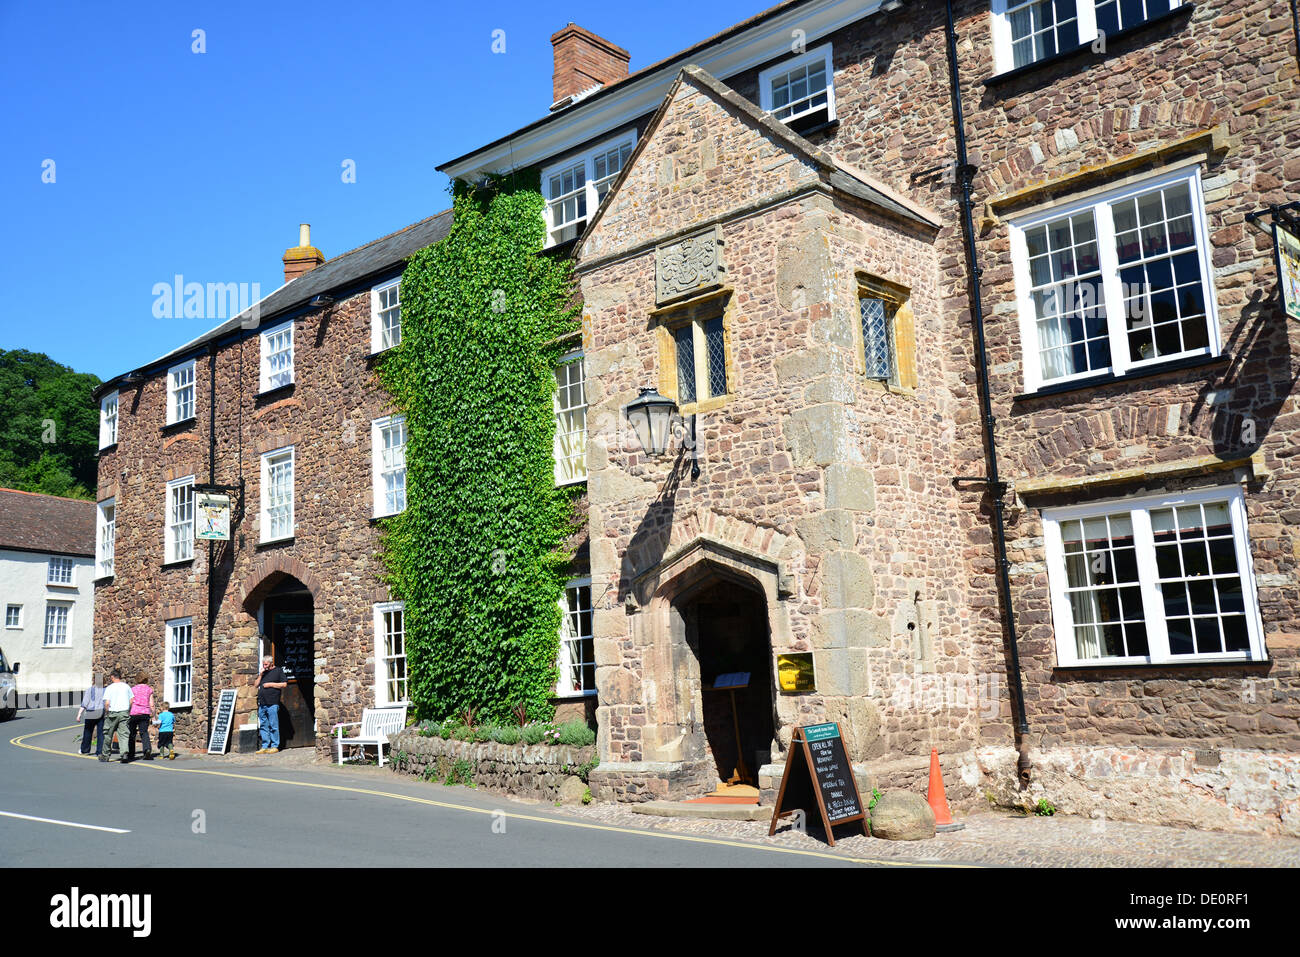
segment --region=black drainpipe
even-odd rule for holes
[[[214,562],[216,542],[209,540],[207,577],[208,591],[206,655],[207,663],[207,738],[211,742],[213,721],[213,649],[216,588]],[[216,341],[212,340],[209,347],[209,465],[208,485],[216,485],[215,466],[216,443],[215,436],[216,358],[217,354]]]
[[[964,117],[959,83],[956,38],[952,0],[946,0],[946,20],[947,47],[957,151],[957,173],[961,187],[961,209],[970,273],[970,298],[976,342],[976,355],[982,415],[982,425],[986,443],[987,475],[980,479],[990,494],[994,507],[993,520],[998,586],[1009,645],[1018,735],[1023,736],[1029,733],[1010,587],[1004,523],[1004,494],[1007,486],[999,479],[995,432],[996,421],[992,410],[988,375],[980,277],[972,209],[972,182],[976,169],[969,164],[964,129]]]

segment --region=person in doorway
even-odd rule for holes
[[[143,754],[144,760],[153,760],[149,728],[154,709],[154,693],[148,682],[149,678],[147,674],[142,672],[137,676],[137,684],[130,689],[132,697],[130,707],[129,730],[129,739],[126,757],[122,758],[123,764],[134,760],[137,732],[142,739]]]
[[[282,690],[288,685],[281,667],[274,666],[273,658],[268,655],[263,657],[259,677],[256,684],[257,692],[259,732],[262,746],[256,753],[276,753],[280,750],[279,709]]]
[[[104,692],[104,706],[106,710],[106,716],[104,732],[104,742],[111,742],[120,729],[124,737],[128,725],[129,713],[133,697],[130,687],[125,684],[119,671],[115,669],[110,673],[110,682]],[[106,747],[98,758],[102,762],[107,762],[110,756]]]
[[[158,726],[158,752],[161,758],[174,760],[176,755],[173,745],[174,723],[174,715],[170,709],[170,703],[165,701],[157,718]]]
[[[102,755],[104,748],[104,689],[97,677],[92,680],[92,685],[84,692],[78,713],[77,720],[84,723],[80,751],[81,755],[89,755],[92,735],[96,735],[96,757]]]

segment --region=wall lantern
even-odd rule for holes
[[[624,407],[624,413],[635,431],[643,449],[652,456],[662,456],[667,449],[672,416],[677,410],[676,402],[660,394],[654,388],[644,387],[639,390],[639,397]]]

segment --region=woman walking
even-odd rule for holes
[[[99,681],[92,679],[92,685],[84,692],[78,714],[77,720],[84,722],[83,734],[79,754],[89,755],[92,735],[96,736],[96,757],[102,755],[104,742],[103,738],[105,710],[104,690]]]
[[[131,689],[131,701],[129,723],[129,741],[127,755],[122,759],[124,763],[134,760],[137,731],[142,738],[143,756],[145,760],[152,760],[153,756],[149,731],[149,726],[154,710],[154,691],[149,685],[149,676],[142,671],[137,678],[137,682]]]

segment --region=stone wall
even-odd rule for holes
[[[472,781],[478,786],[507,792],[514,796],[550,801],[555,800],[564,781],[595,756],[596,748],[555,745],[505,745],[493,742],[468,742],[424,736],[413,730],[406,730],[391,738],[390,754],[394,757],[393,768],[399,772],[422,777],[428,768],[441,781],[453,762],[466,761],[472,766]]]

